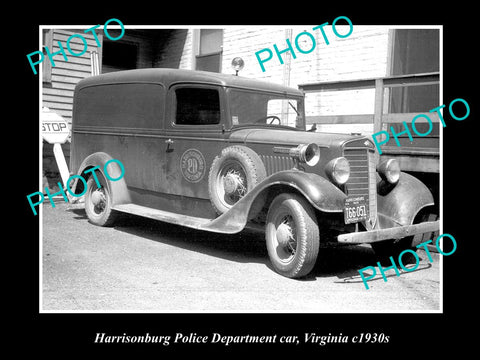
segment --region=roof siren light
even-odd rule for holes
[[[238,72],[243,69],[245,64],[243,59],[240,57],[236,57],[232,60],[231,64],[232,68],[236,71],[236,74],[234,75],[238,76]]]

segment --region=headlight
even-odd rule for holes
[[[348,181],[350,174],[350,166],[348,160],[344,157],[339,157],[332,160],[327,164],[325,169],[327,174],[330,178],[334,182],[339,185],[343,185]]]
[[[382,178],[384,180],[392,184],[396,184],[398,182],[400,175],[400,167],[398,161],[394,159],[390,159],[380,163],[377,167],[378,172]]]
[[[274,153],[283,153],[287,154],[293,158],[297,163],[304,163],[308,165],[313,167],[319,162],[320,158],[320,150],[318,145],[314,143],[310,143],[308,144],[301,144],[294,148],[284,147],[274,147],[273,150]]]
[[[290,156],[294,157],[299,159],[299,161],[305,163],[310,166],[315,166],[319,162],[320,158],[320,151],[318,145],[314,143],[308,144],[302,144],[291,150],[290,151]]]

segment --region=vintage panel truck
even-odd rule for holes
[[[130,213],[205,231],[230,234],[240,232],[248,225],[264,230],[269,257],[275,270],[286,277],[297,278],[307,275],[314,267],[321,244],[355,244],[370,243],[376,252],[390,255],[409,248],[414,249],[414,235],[439,231],[439,221],[423,221],[433,203],[432,195],[426,186],[414,177],[401,171],[395,159],[380,162],[371,138],[367,136],[306,131],[304,103],[304,94],[300,90],[238,76],[189,70],[155,68],[124,71],[94,76],[80,81],[75,88],[72,127],[71,168],[80,176],[92,175],[92,167],[99,166],[95,173],[103,186],[97,187],[92,176],[88,176],[85,197],[85,208],[90,222],[102,226],[111,225],[119,212]],[[120,160],[126,175],[118,181],[110,181],[102,172],[104,164],[112,159]],[[79,182],[72,187],[77,194],[85,191],[83,183]]]

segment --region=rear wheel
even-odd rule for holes
[[[113,224],[116,218],[118,213],[112,209],[112,196],[107,186],[106,180],[101,173],[97,172],[96,175],[101,186],[99,189],[92,175],[87,182],[87,189],[85,197],[85,207],[86,213],[90,222],[96,225],[103,226],[109,226]]]
[[[272,202],[267,215],[266,232],[266,243],[269,257],[273,266],[278,273],[289,278],[298,278],[306,275],[311,272],[314,266],[318,255],[320,239],[318,225],[314,211],[311,205],[302,197],[295,194],[287,194],[279,194]]]

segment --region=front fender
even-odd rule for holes
[[[268,178],[261,185],[264,183],[264,188],[270,188],[273,186],[284,185],[292,188],[299,192],[317,209],[323,212],[342,212],[346,196],[342,191],[328,180],[321,176],[313,173],[307,173],[296,170],[288,170],[275,173]],[[260,189],[262,192],[264,189]]]
[[[377,194],[379,222],[380,228],[409,225],[413,224],[414,219],[416,214],[423,208],[434,204],[433,196],[425,184],[416,178],[409,174],[402,172],[398,183],[394,186],[388,184],[382,180],[377,183]]]
[[[115,181],[109,180],[104,173],[104,167],[106,163],[114,159],[109,154],[102,152],[96,152],[85,158],[79,167],[77,174],[86,179],[85,171],[96,166],[100,167],[97,170],[103,175],[107,183],[108,188],[112,197],[112,206],[129,203],[131,202],[129,192],[124,177],[121,178]],[[74,192],[78,183],[78,178],[71,188]],[[117,176],[110,173],[111,177],[116,178]],[[118,172],[118,169],[114,171]],[[117,166],[117,164],[113,163]]]
[[[250,208],[254,205],[255,201],[260,198],[270,190],[276,187],[281,187],[295,191],[300,193],[317,209],[324,212],[342,212],[346,196],[343,192],[326,179],[316,174],[293,170],[287,170],[275,173],[265,179],[249,192],[225,213],[202,227],[206,230],[233,233],[241,231],[249,220],[248,216]]]

